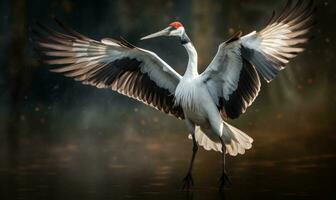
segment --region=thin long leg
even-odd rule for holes
[[[195,134],[192,134],[193,146],[192,152],[193,152],[189,167],[188,173],[190,173],[191,175],[192,170],[195,157],[198,150],[198,146],[195,138]]]
[[[192,185],[193,187],[194,183],[192,176],[192,171],[194,162],[198,149],[197,140],[196,142],[195,133],[195,124],[194,126],[191,122],[187,122],[188,128],[191,133],[190,133],[192,137],[193,145],[192,151],[192,155],[189,166],[187,173],[184,179],[183,178],[183,183],[182,190],[187,189],[185,190],[189,190]]]
[[[222,138],[220,136],[220,140],[222,145],[222,173],[221,177],[219,181],[220,182],[219,189],[221,192],[225,186],[230,186],[232,184],[227,174],[225,166],[226,163],[225,160],[226,149],[225,144]]]

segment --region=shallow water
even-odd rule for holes
[[[285,135],[279,132],[272,133],[274,137],[278,137],[276,142],[264,141],[270,136],[262,133],[253,133],[255,140],[254,147],[246,155],[228,159],[228,169],[233,185],[220,194],[217,189],[220,172],[220,155],[214,152],[207,152],[202,149],[197,156],[194,169],[194,177],[195,185],[189,193],[179,191],[182,185],[181,181],[185,174],[191,154],[191,142],[182,134],[139,134],[132,137],[119,136],[102,138],[92,136],[88,133],[85,137],[70,137],[54,142],[49,142],[44,139],[25,139],[20,142],[20,147],[14,152],[2,151],[0,170],[1,199],[206,199],[307,199],[327,197],[333,194],[335,182],[334,170],[336,166],[336,157],[334,143],[335,139],[332,134],[325,133],[326,137],[319,140],[313,134],[307,134],[303,139],[302,134],[293,135]],[[282,143],[282,137],[291,142]]]

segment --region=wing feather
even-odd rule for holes
[[[312,0],[306,4],[300,0],[293,6],[293,1],[288,1],[281,15],[270,23],[269,25],[259,32],[254,32],[241,38],[242,51],[242,55],[255,66],[257,70],[268,83],[273,80],[280,70],[284,69],[290,59],[296,57],[298,53],[302,52],[305,49],[298,45],[308,43],[309,39],[306,35],[313,24],[312,17],[315,11]]]
[[[215,57],[206,70],[201,75],[209,90],[221,113],[230,118],[237,118],[251,105],[257,96],[260,89],[260,81],[258,73],[268,82],[274,79],[280,70],[284,69],[289,60],[297,56],[301,52],[305,50],[301,45],[307,43],[310,39],[306,36],[313,24],[312,19],[315,9],[312,0],[305,4],[302,0],[298,0],[294,5],[292,0],[289,0],[280,15],[277,18],[273,10],[272,16],[264,29],[258,32],[255,31],[240,38],[221,44]]]
[[[56,19],[57,24],[62,28],[65,34],[53,30],[41,24],[35,29],[33,29],[34,41],[38,51],[42,53],[44,62],[48,64],[58,66],[49,71],[60,73],[77,81],[100,88],[109,88],[122,94],[138,100],[163,112],[173,115],[178,118],[183,119],[184,117],[182,108],[175,105],[174,93],[181,76],[155,54],[152,52],[142,49],[136,47],[121,38],[121,41],[105,38],[100,42],[89,38],[69,28]]]

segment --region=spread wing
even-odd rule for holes
[[[282,13],[276,18],[274,11],[270,21],[266,27],[259,32],[255,31],[242,37],[238,35],[228,41],[221,44],[216,55],[206,70],[201,75],[209,90],[221,113],[230,118],[237,118],[251,105],[257,96],[260,89],[260,82],[258,73],[268,82],[274,79],[280,70],[284,69],[289,60],[304,50],[301,46],[309,40],[307,34],[313,24],[312,20],[312,16],[315,10],[312,0],[306,4],[299,0],[294,4],[289,0]]]
[[[174,105],[175,98],[174,97],[175,89],[181,78],[182,77],[154,53],[134,46],[122,39],[119,41],[107,38],[101,40],[100,42],[89,38],[65,26],[60,22],[56,20],[59,26],[64,30],[66,34],[54,31],[40,24],[33,31],[35,36],[34,41],[39,52],[46,57],[44,60],[47,64],[57,65],[56,68],[51,69],[51,71],[63,74],[65,76],[70,77],[77,81],[100,88],[109,88],[122,94],[140,101],[165,113],[173,115],[178,118],[183,119],[184,117],[182,108]]]

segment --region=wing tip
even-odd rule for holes
[[[240,39],[242,35],[242,31],[238,31],[232,35],[231,38],[230,38],[226,41],[223,43],[227,44],[231,43]]]

